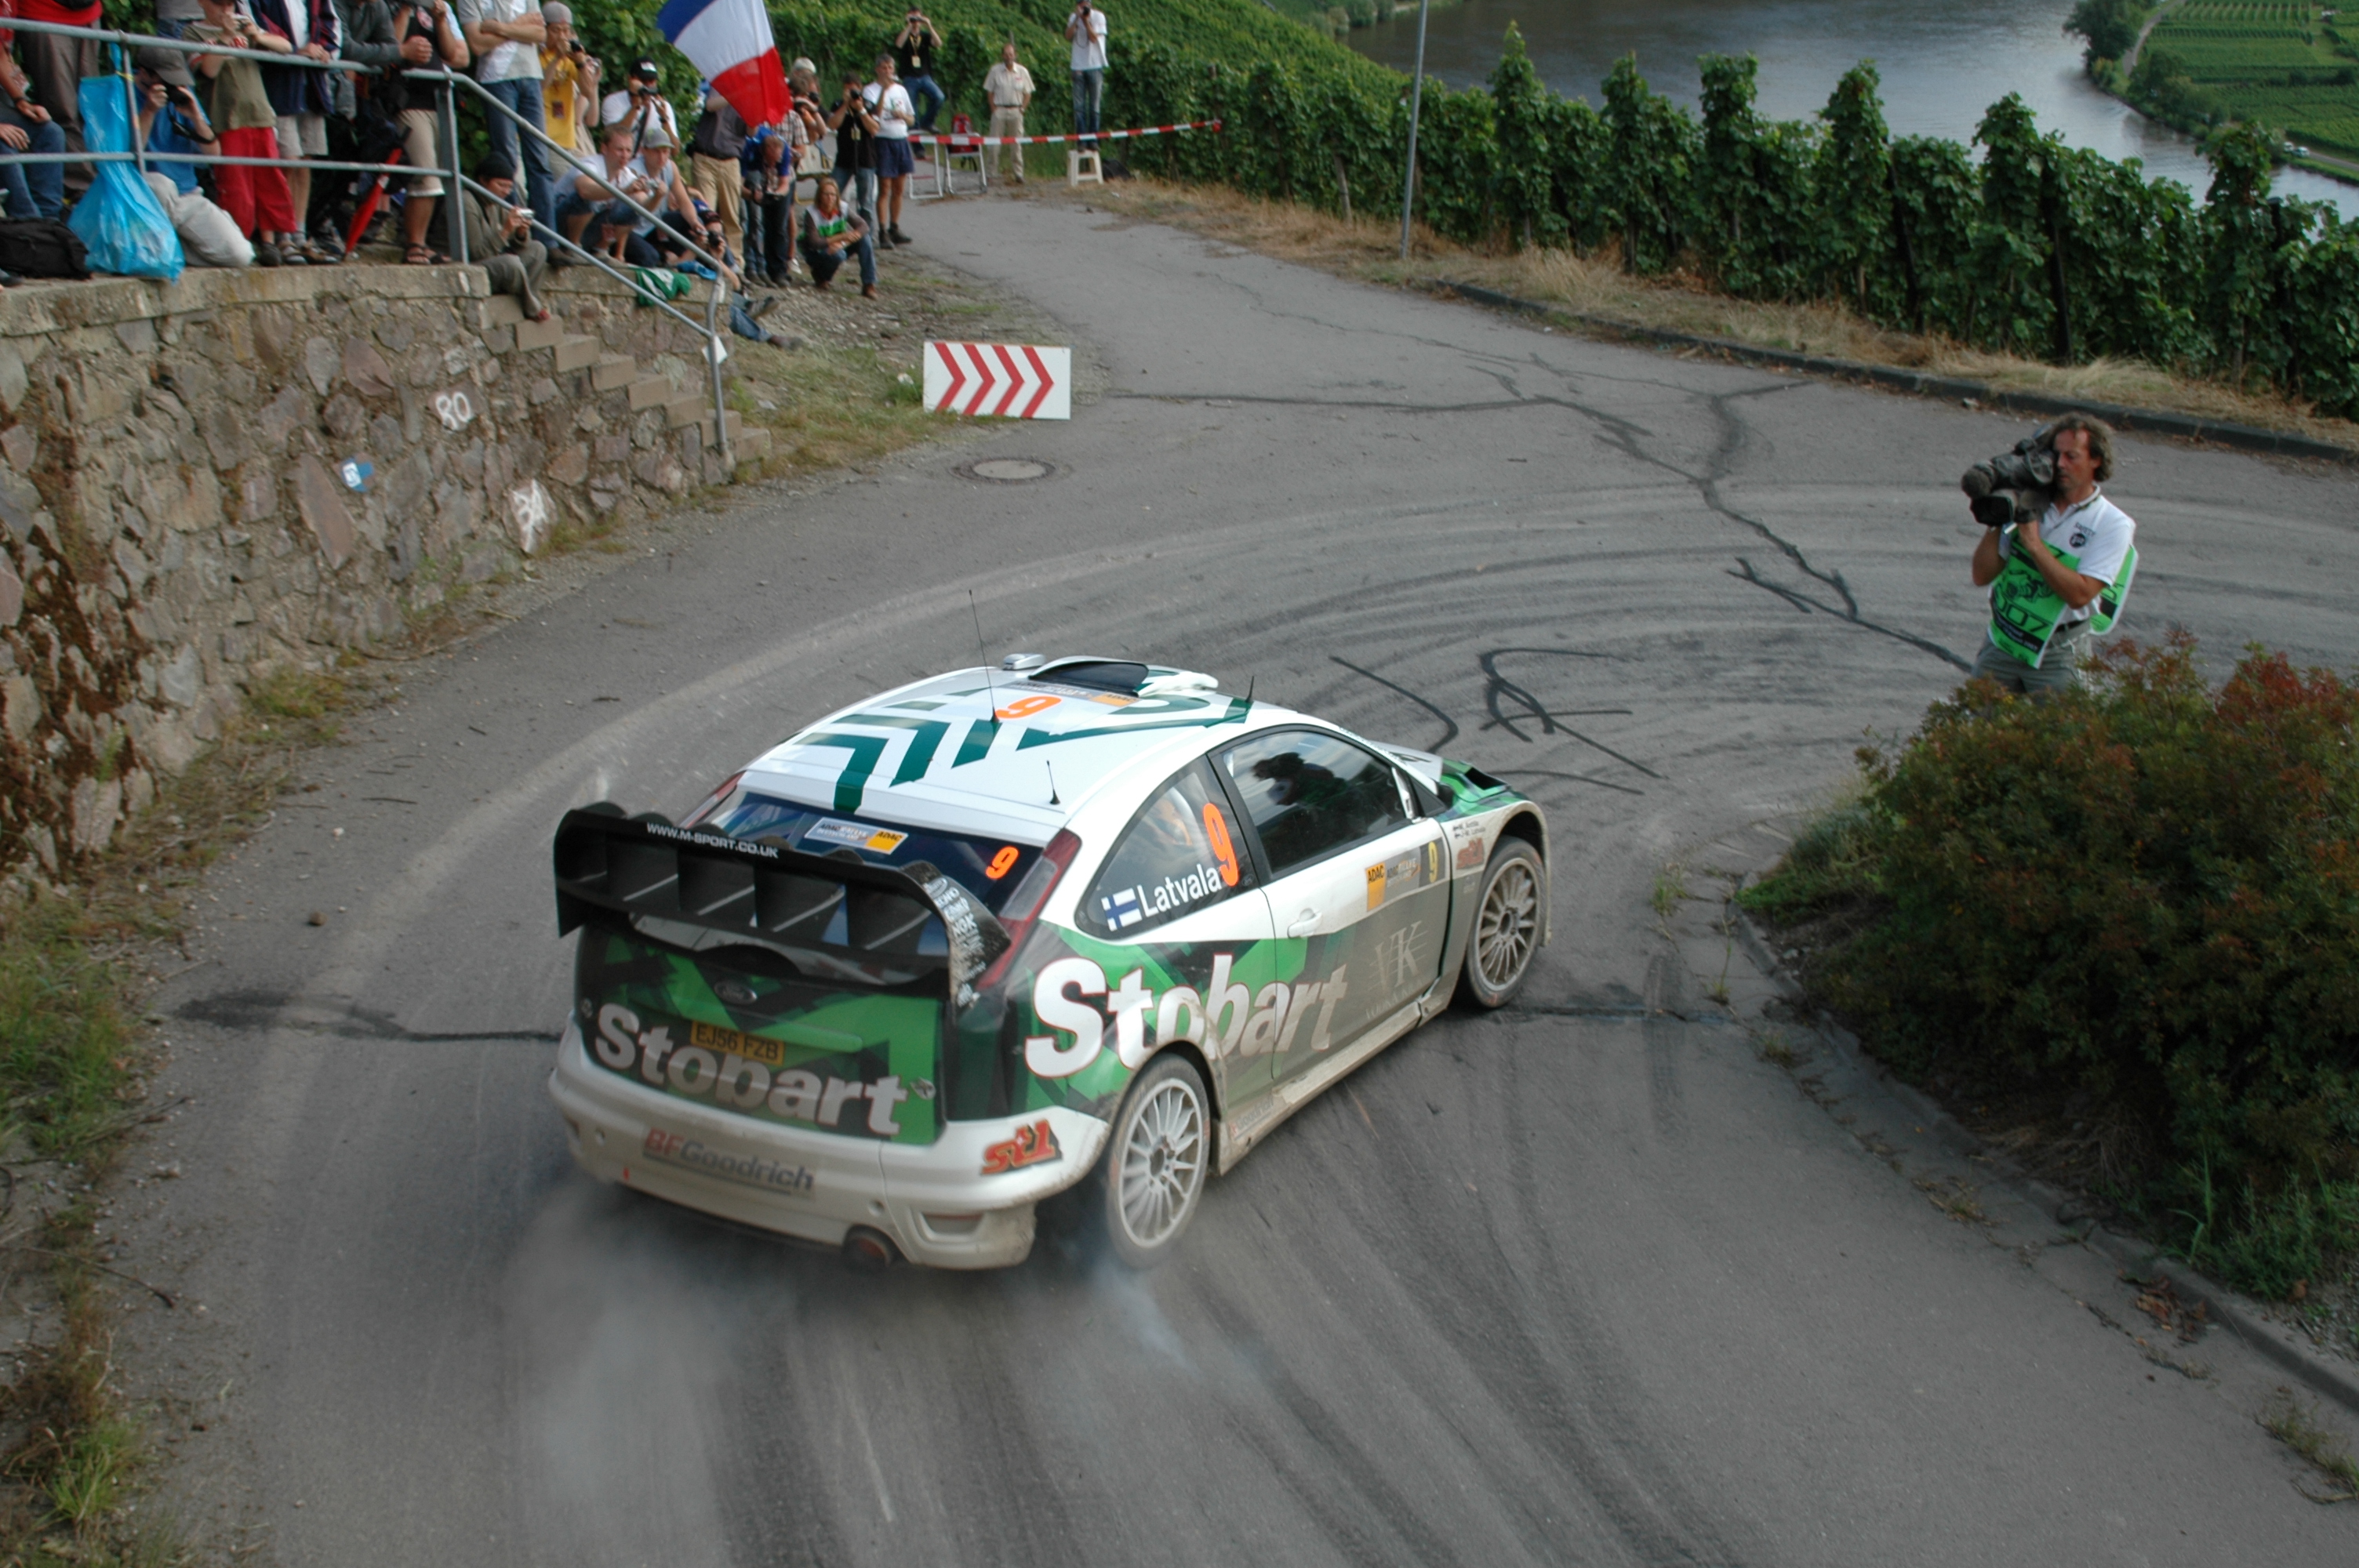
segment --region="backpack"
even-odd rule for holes
[[[90,276],[86,249],[80,236],[60,220],[36,218],[0,219],[0,268],[26,277],[84,279]]]

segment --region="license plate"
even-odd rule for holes
[[[786,1044],[783,1041],[749,1035],[734,1031],[701,1022],[691,1022],[690,1042],[693,1045],[719,1054],[734,1054],[745,1060],[758,1063],[774,1069],[783,1066]]]

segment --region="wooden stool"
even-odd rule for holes
[[[1088,183],[1103,184],[1099,151],[1093,145],[1087,147],[1074,146],[1068,149],[1068,186],[1076,187]]]

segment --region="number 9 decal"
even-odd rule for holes
[[[1055,696],[1045,694],[1036,694],[1020,698],[1006,708],[996,710],[996,718],[1003,720],[1020,719],[1056,705],[1062,699]]]
[[[985,868],[985,873],[988,879],[995,881],[1002,879],[1012,868],[1019,858],[1020,852],[1016,845],[1005,845],[995,853]]]
[[[1203,822],[1224,885],[1233,888],[1239,884],[1240,870],[1234,846],[1223,815],[1216,805],[1207,802],[1202,808]]]

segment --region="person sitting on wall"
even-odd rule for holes
[[[502,155],[495,152],[481,159],[474,169],[474,183],[491,193],[492,200],[463,186],[452,200],[463,203],[465,254],[456,259],[480,264],[486,272],[492,294],[516,297],[528,320],[545,322],[551,314],[538,294],[548,270],[548,247],[532,237],[533,212],[516,202],[516,167]]]
[[[6,50],[0,49],[0,91],[9,102],[0,107],[0,142],[17,152],[53,153],[66,151],[66,135],[46,108],[32,99],[26,75]],[[63,211],[65,165],[57,162],[24,163],[0,154],[0,189],[6,193],[6,217],[59,219]]]
[[[193,79],[183,52],[149,46],[136,52],[139,133],[149,157],[146,180],[170,219],[189,260],[196,265],[239,268],[253,264],[255,249],[228,213],[200,192],[197,165],[170,154],[211,155],[218,140],[193,92]]]

